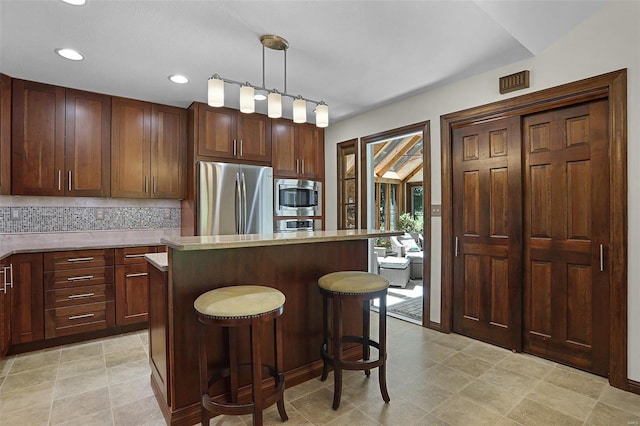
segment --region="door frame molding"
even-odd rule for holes
[[[423,139],[423,207],[424,214],[423,219],[423,238],[424,244],[431,244],[431,154],[430,121],[424,121],[360,138],[360,162],[361,166],[360,183],[360,205],[361,209],[360,216],[360,228],[367,229],[367,207],[368,203],[367,192],[367,145],[378,142],[411,133],[422,131]],[[438,329],[437,324],[430,322],[431,284],[431,250],[423,250],[423,310],[422,327]]]
[[[627,375],[627,286],[628,280],[627,223],[627,69],[622,69],[605,74],[532,93],[460,111],[441,116],[442,211],[441,316],[440,330],[447,333],[452,332],[453,310],[453,210],[452,130],[456,128],[477,124],[485,121],[531,114],[598,99],[609,98],[609,135],[610,173],[609,178],[611,191],[610,208],[610,238],[607,262],[610,284],[610,326],[609,381],[612,386],[627,390],[629,386]]]

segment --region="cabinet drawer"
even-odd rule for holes
[[[63,288],[70,288],[82,286],[102,284],[113,284],[113,267],[100,267],[92,268],[49,271],[44,273],[45,288],[47,290]]]
[[[66,251],[60,252],[44,253],[44,270],[48,271],[68,269],[85,268],[103,266],[113,266],[113,249],[98,249],[96,250]]]
[[[45,308],[55,308],[100,302],[110,301],[114,300],[113,285],[101,284],[95,285],[49,290],[45,292]]]
[[[113,302],[100,302],[95,303],[66,307],[45,310],[45,322],[46,324],[45,337],[50,338],[103,329],[114,325],[114,306]]]
[[[115,249],[115,261],[117,265],[126,265],[131,264],[146,263],[144,256],[147,253],[157,253],[157,247],[153,246],[145,246],[143,247],[133,247],[121,248]]]

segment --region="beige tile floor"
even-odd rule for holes
[[[361,372],[346,372],[341,406],[338,411],[331,410],[332,376],[326,383],[315,379],[286,390],[285,396],[290,425],[538,425],[640,425],[640,396],[610,387],[605,379],[524,354],[518,354],[457,335],[446,335],[395,319],[389,319],[388,329],[389,341],[388,380],[391,404],[384,404],[379,393],[376,371],[367,380]],[[149,384],[149,368],[147,358],[147,333],[141,332],[9,357],[0,366],[0,425],[165,425]],[[245,425],[251,423],[251,416],[212,418],[211,425]],[[281,424],[273,406],[265,412],[265,424]]]

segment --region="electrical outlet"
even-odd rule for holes
[[[436,216],[437,217],[441,216],[441,205],[432,205],[431,208],[431,215],[432,217]]]
[[[164,209],[164,219],[171,219],[171,211],[170,209],[166,209],[165,211]]]
[[[11,220],[21,220],[22,218],[22,213],[20,209],[18,208],[12,208],[11,211]]]
[[[95,212],[96,216],[96,220],[104,220],[104,209],[98,208]]]

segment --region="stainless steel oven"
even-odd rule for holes
[[[322,216],[322,184],[316,181],[293,179],[274,179],[274,212],[275,216]]]
[[[305,218],[297,218],[295,219],[280,219],[275,221],[275,232],[290,232],[307,231],[322,230],[322,221],[317,219]]]

